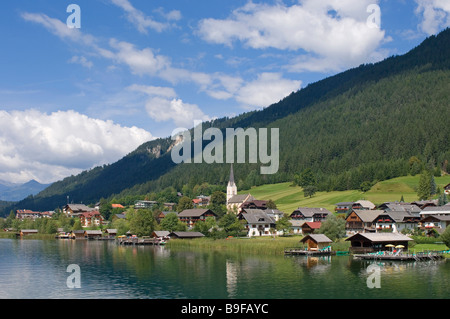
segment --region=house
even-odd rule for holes
[[[161,212],[155,217],[159,222],[164,218],[170,213],[178,215],[178,213],[173,211],[163,211]]]
[[[248,237],[261,236],[268,236],[272,235],[271,229],[275,229],[275,223],[276,223],[275,219],[270,216],[264,210],[256,209],[248,209],[238,214],[238,220],[245,220],[246,224],[245,225]]]
[[[120,214],[115,214],[112,218],[112,222],[113,222],[118,219],[126,219],[126,214],[122,213]]]
[[[360,203],[352,202],[341,202],[336,204],[336,208],[335,209],[336,213],[346,213],[350,211],[352,209],[362,209],[363,207]]]
[[[201,195],[196,198],[192,200],[194,207],[194,208],[199,207],[201,207],[208,206],[210,201],[210,196],[207,196]]]
[[[346,219],[346,223],[345,228],[348,235],[360,232],[376,232],[374,220],[381,214],[385,212],[382,210],[373,210],[357,209],[353,209]]]
[[[346,239],[346,241],[350,241],[351,243],[350,251],[354,253],[364,253],[368,252],[389,250],[391,249],[389,245],[395,246],[402,245],[406,250],[408,247],[408,242],[414,240],[409,237],[405,235],[398,233],[358,233]]]
[[[241,195],[235,195],[228,199],[227,202],[227,210],[230,211],[234,211],[234,209],[238,215],[241,211],[241,206],[246,202],[255,200],[255,198],[250,194],[243,194]]]
[[[366,200],[360,200],[356,201],[356,204],[360,204],[362,206],[362,210],[363,209],[371,210],[376,208],[376,205],[370,201]]]
[[[277,209],[265,209],[264,211],[271,217],[276,221],[280,220],[284,216],[284,212],[281,211]]]
[[[202,233],[198,232],[171,232],[169,235],[170,238],[179,239],[186,239],[201,238],[205,236]]]
[[[446,184],[448,185],[444,186],[444,192],[446,195],[450,195],[450,184]]]
[[[89,212],[85,212],[79,215],[80,221],[82,227],[87,227],[98,226],[102,224],[104,220],[102,215],[97,211],[93,211]]]
[[[290,218],[294,220],[302,220],[310,222],[319,222],[325,219],[331,212],[324,208],[317,208],[299,207],[291,213]]]
[[[433,230],[440,234],[445,231],[445,230],[450,224],[450,216],[428,215],[426,215],[420,222],[421,226],[420,228],[426,231],[429,236],[432,233],[429,231]]]
[[[216,218],[217,216],[214,212],[209,209],[186,209],[178,214],[178,216],[179,220],[187,224],[188,227],[191,228],[194,226],[197,221],[205,221],[207,217],[212,217]]]
[[[387,211],[405,211],[414,216],[419,217],[421,212],[421,208],[415,204],[407,203],[392,202],[388,202],[380,205],[378,208]]]
[[[16,213],[16,219],[25,220],[25,219],[29,219],[34,220],[41,217],[41,216],[40,212],[36,212],[29,210],[17,210]]]
[[[307,250],[312,251],[317,250],[321,250],[329,246],[332,242],[333,241],[326,236],[327,235],[321,234],[312,234],[305,236],[300,242],[304,244],[306,243],[307,245]]]
[[[422,218],[422,219],[429,215],[442,216],[450,216],[450,205],[444,205],[442,206],[435,206],[437,207],[430,206],[426,207],[421,211],[420,215]]]
[[[172,211],[173,211],[176,205],[176,203],[163,203],[164,210],[165,209]]]
[[[152,208],[154,206],[158,204],[158,202],[154,201],[142,200],[138,200],[140,201],[136,201],[134,207],[136,209],[145,209]]]
[[[91,208],[83,204],[67,204],[63,209],[63,211],[67,216],[72,217],[78,216],[83,213],[88,212],[94,211],[96,210],[95,208]]]
[[[295,234],[302,234],[302,227],[305,222],[306,224],[306,221],[302,220],[296,220],[290,219],[289,222],[291,223],[291,227],[290,228],[292,233]]]
[[[413,216],[409,212],[405,211],[385,211],[377,216],[377,217],[374,221],[377,232],[381,231],[402,232],[403,230],[407,230],[412,231],[418,224],[420,217]]]
[[[124,206],[120,204],[111,204],[111,206],[113,209],[116,208],[124,209]]]
[[[21,229],[19,233],[20,237],[24,237],[25,236],[34,234],[38,234],[38,230],[34,229]]]
[[[267,209],[267,205],[268,201],[262,200],[258,200],[254,199],[254,200],[247,201],[245,202],[241,205],[241,209],[259,209],[263,210]]]
[[[93,239],[102,237],[102,231],[100,230],[85,230],[84,232],[84,236],[88,239]]]
[[[314,232],[316,230],[320,229],[321,225],[321,222],[305,222],[302,226],[302,234],[310,234]]]

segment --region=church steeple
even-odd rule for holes
[[[233,197],[235,195],[237,195],[237,187],[234,180],[234,176],[233,165],[231,164],[230,174],[230,178],[227,187],[227,205],[229,200],[229,199]]]

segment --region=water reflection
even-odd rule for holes
[[[161,299],[188,298],[197,299],[234,298],[238,299],[255,298],[275,299],[378,298],[448,298],[450,290],[450,263],[445,261],[415,262],[375,262],[380,267],[381,289],[368,289],[366,281],[369,275],[367,269],[374,261],[355,260],[350,256],[323,256],[319,257],[244,255],[238,253],[201,251],[188,251],[160,246],[118,246],[114,242],[88,241],[61,241],[0,240],[0,298],[157,298]],[[66,269],[69,264],[78,264],[81,270],[81,289],[69,289],[66,285],[67,274]]]

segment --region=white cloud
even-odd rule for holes
[[[112,122],[94,119],[74,111],[60,111],[48,114],[35,110],[28,110],[24,111],[0,111],[0,179],[24,182],[33,178],[43,182],[50,182],[95,166],[116,161],[143,143],[153,139],[151,133],[136,127],[123,127]]]
[[[265,107],[277,102],[291,93],[299,90],[301,86],[301,81],[294,81],[286,79],[283,79],[281,73],[263,73],[258,75],[257,79],[246,84],[239,89],[236,95],[236,100],[244,105],[251,108],[258,107]]]
[[[305,0],[289,7],[280,1],[274,5],[249,3],[241,8],[236,9],[228,19],[203,19],[199,24],[198,34],[208,42],[232,46],[236,42],[241,42],[244,46],[255,49],[265,49],[272,48],[283,50],[297,51],[301,54],[309,53],[303,58],[314,63],[303,63],[302,67],[306,69],[317,68],[315,64],[318,60],[324,60],[323,65],[337,70],[366,61],[384,40],[385,32],[378,28],[370,27],[367,22],[370,16],[366,8],[375,1],[371,0],[328,0],[324,1],[310,0]]]
[[[93,67],[93,62],[89,61],[86,57],[82,56],[73,56],[69,61],[69,63],[73,63],[82,65],[82,66],[87,68],[89,69]]]
[[[419,25],[419,29],[429,35],[432,35],[437,33],[442,29],[446,27],[450,27],[450,2],[447,0],[415,0],[418,6],[416,9],[416,14],[421,16],[422,20]]]
[[[127,89],[146,94],[148,98],[145,104],[148,115],[154,120],[158,122],[172,121],[177,127],[192,128],[195,120],[208,121],[212,119],[207,115],[196,105],[183,102],[182,100],[176,97],[176,93],[173,88],[165,87],[160,87],[140,85],[134,84]]]
[[[211,118],[203,113],[197,105],[183,102],[181,99],[168,99],[161,97],[151,97],[146,104],[146,109],[150,117],[156,121],[173,121],[177,127],[190,128],[194,126],[194,120],[209,121]]]
[[[149,28],[154,30],[158,32],[161,32],[171,27],[171,24],[167,22],[159,22],[146,15],[141,11],[137,9],[127,0],[111,0],[111,2],[122,9],[127,13],[127,17],[128,21],[132,23],[137,29],[140,33],[147,34]],[[160,8],[159,12],[169,21],[175,21],[181,19],[181,13],[177,10],[172,11],[168,13],[164,13]]]

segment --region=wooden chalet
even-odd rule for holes
[[[178,214],[178,216],[179,220],[187,224],[188,227],[191,228],[195,225],[196,222],[201,221],[205,221],[207,217],[211,217],[216,218],[217,216],[214,212],[209,209],[186,209]]]
[[[420,221],[420,229],[425,230],[428,237],[429,236],[434,235],[434,232],[440,234],[444,232],[446,228],[450,226],[450,216],[428,215],[427,215],[422,219]]]
[[[374,222],[377,217],[385,211],[381,210],[375,210],[357,209],[353,209],[346,219],[346,226],[345,226],[347,234],[362,232],[374,232],[376,231]]]
[[[419,216],[412,215],[407,211],[386,211],[376,216],[378,217],[374,220],[375,226],[377,231],[385,231],[400,232],[405,229],[411,231],[417,226],[420,219]]]
[[[322,250],[327,247],[332,243],[332,240],[327,237],[326,235],[322,234],[310,234],[306,236],[300,241],[300,242],[307,245],[307,250],[311,251]]]
[[[316,230],[320,229],[321,225],[321,222],[306,222],[301,226],[302,232],[302,234],[311,234]]]
[[[350,241],[351,243],[350,251],[354,253],[364,253],[378,251],[382,251],[391,250],[390,246],[394,247],[400,245],[402,245],[404,249],[408,249],[408,242],[414,240],[407,236],[399,233],[358,233],[346,239],[346,241]]]
[[[252,200],[244,202],[241,206],[242,211],[243,210],[248,209],[255,209],[266,210],[268,201],[264,200],[258,200],[254,199],[256,200]]]
[[[290,218],[294,220],[302,220],[310,222],[320,222],[324,220],[328,216],[332,213],[331,212],[324,208],[315,208],[303,207],[299,207],[291,213]]]
[[[363,206],[360,204],[362,203],[354,202],[340,202],[336,204],[336,208],[335,209],[336,213],[346,213],[353,209],[363,209]]]

